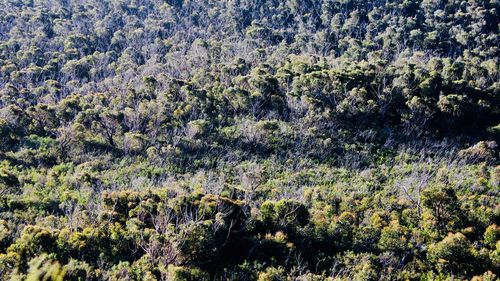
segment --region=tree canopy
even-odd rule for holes
[[[500,270],[500,173],[498,144],[500,136],[500,2],[495,0],[305,0],[233,0],[229,1],[197,0],[0,0],[0,280],[473,280],[497,280]]]

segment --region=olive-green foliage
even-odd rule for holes
[[[38,1],[0,1],[0,280],[480,280],[495,280],[500,269],[499,130],[500,111],[499,50],[500,6],[499,1],[361,0],[249,0],[227,1],[176,0]]]
[[[449,233],[443,240],[435,244],[431,244],[428,254],[430,259],[434,261],[438,264],[443,266],[446,270],[450,270],[451,272],[459,270],[460,271],[464,271],[467,269],[463,267],[468,265],[474,257],[472,252],[471,245],[467,238],[463,234],[459,233]]]
[[[196,268],[189,268],[177,266],[169,265],[166,272],[167,276],[167,280],[178,281],[182,281],[209,280],[209,276],[205,273]]]

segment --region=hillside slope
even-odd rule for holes
[[[233,0],[229,1],[195,0],[79,0],[1,0],[0,5],[0,280],[463,280],[495,280],[500,270],[500,173],[498,144],[500,133],[500,2],[493,0],[390,0],[285,0]]]

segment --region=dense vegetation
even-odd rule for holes
[[[498,142],[500,132],[500,2],[496,0],[267,0],[79,0],[0,0],[0,280],[433,280],[495,280],[500,274],[500,174]]]

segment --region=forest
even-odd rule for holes
[[[0,0],[0,280],[68,280],[195,281],[224,280],[261,281],[456,280],[495,281],[500,277],[500,21],[500,0]]]

